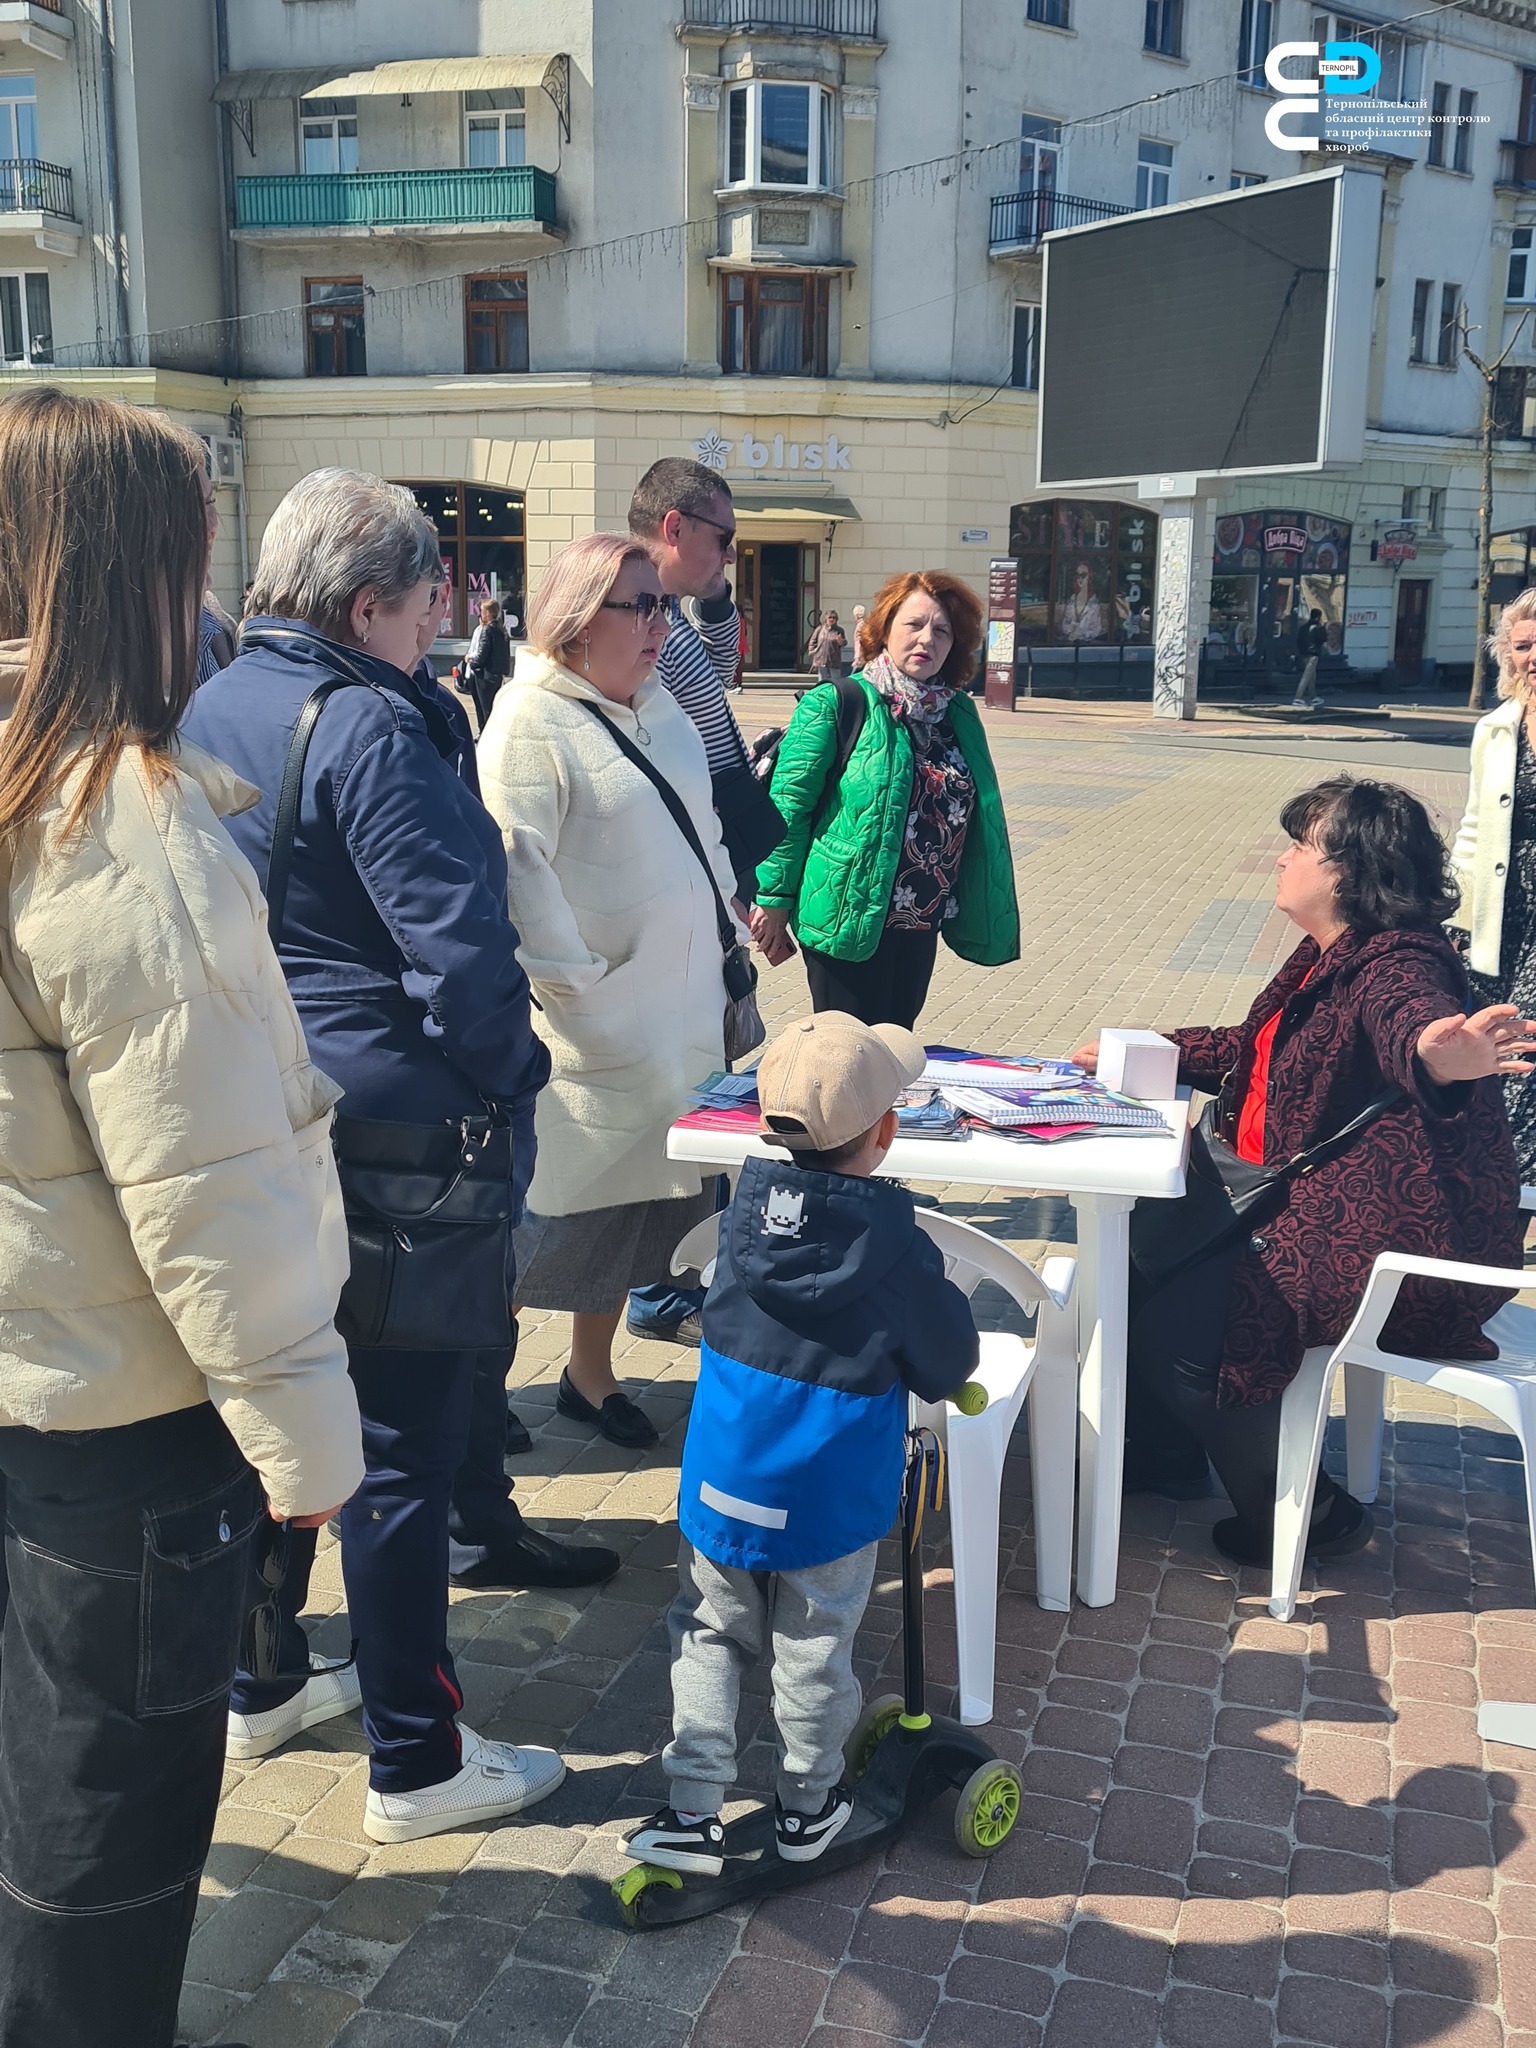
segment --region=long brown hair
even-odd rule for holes
[[[69,772],[83,741],[89,759],[70,808],[72,821],[82,820],[100,799],[126,746],[140,746],[152,771],[167,764],[175,731],[196,686],[197,601],[205,580],[209,545],[201,481],[205,455],[195,435],[144,409],[41,387],[0,400],[0,638],[29,643],[15,707],[0,737],[0,837],[9,836],[38,816]]]
[[[958,578],[946,572],[924,570],[893,573],[877,591],[858,632],[857,656],[866,663],[885,650],[896,613],[909,596],[920,590],[935,600],[944,610],[953,634],[952,649],[934,679],[952,688],[963,687],[972,674],[982,641],[982,608],[972,590]]]

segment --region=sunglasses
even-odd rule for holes
[[[712,528],[719,538],[722,554],[734,547],[736,540],[736,529],[734,525],[727,527],[703,515],[685,514],[683,516]]]
[[[241,1660],[242,1670],[258,1682],[307,1678],[324,1673],[333,1674],[350,1669],[355,1660],[355,1652],[343,1661],[310,1666],[302,1671],[283,1669],[281,1658],[282,1621],[277,1598],[285,1585],[291,1561],[291,1531],[288,1522],[277,1523],[268,1516],[256,1534],[252,1567],[265,1595],[247,1617]]]
[[[664,613],[667,602],[665,595],[642,591],[633,601],[603,600],[600,608],[631,613],[635,615],[637,624],[645,626],[659,613]]]

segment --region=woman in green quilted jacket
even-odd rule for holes
[[[864,700],[857,738],[846,753],[847,718],[841,731],[846,764],[838,777],[840,702],[836,686],[813,688],[802,698],[782,741],[772,783],[772,797],[788,826],[784,839],[758,870],[752,932],[771,962],[788,956],[791,927],[803,950],[814,1010],[843,1010],[870,1024],[914,1025],[926,998],[940,934],[961,958],[990,967],[1019,957],[1019,923],[1006,821],[982,722],[966,689],[983,637],[980,605],[965,583],[939,571],[895,574],[879,590],[860,632],[855,682]]]

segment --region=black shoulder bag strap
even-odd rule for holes
[[[292,862],[304,767],[313,732],[326,700],[339,689],[361,685],[386,695],[373,680],[350,664],[341,650],[327,644],[326,656],[349,673],[324,679],[304,700],[294,726],[280,788],[270,853],[266,892],[269,936],[275,949],[280,940]],[[279,650],[312,646],[311,636],[275,627],[242,638],[242,648],[268,646]]]
[[[830,811],[867,717],[867,701],[863,691],[851,675],[837,677],[833,684],[837,697],[834,755],[816,807],[815,821],[818,826]]]
[[[722,896],[711,864],[685,805],[673,787],[643,754],[593,702],[580,698],[574,699],[607,731],[621,752],[653,785],[703,870],[713,893],[717,916],[717,927],[723,955],[729,958],[739,945],[735,926]]]

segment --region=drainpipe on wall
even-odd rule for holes
[[[220,104],[214,111],[217,125],[223,225],[220,241],[221,292],[223,323],[220,345],[220,367],[226,378],[240,374],[239,319],[239,277],[235,246],[233,241],[235,185],[232,121],[228,109]],[[229,70],[228,0],[214,0],[216,67],[218,78]],[[243,549],[244,488],[240,486]]]
[[[109,245],[113,278],[117,328],[115,352],[116,366],[128,367],[130,326],[125,247],[122,240],[117,112],[115,90],[115,59],[111,8],[113,0],[100,0],[100,64]]]

